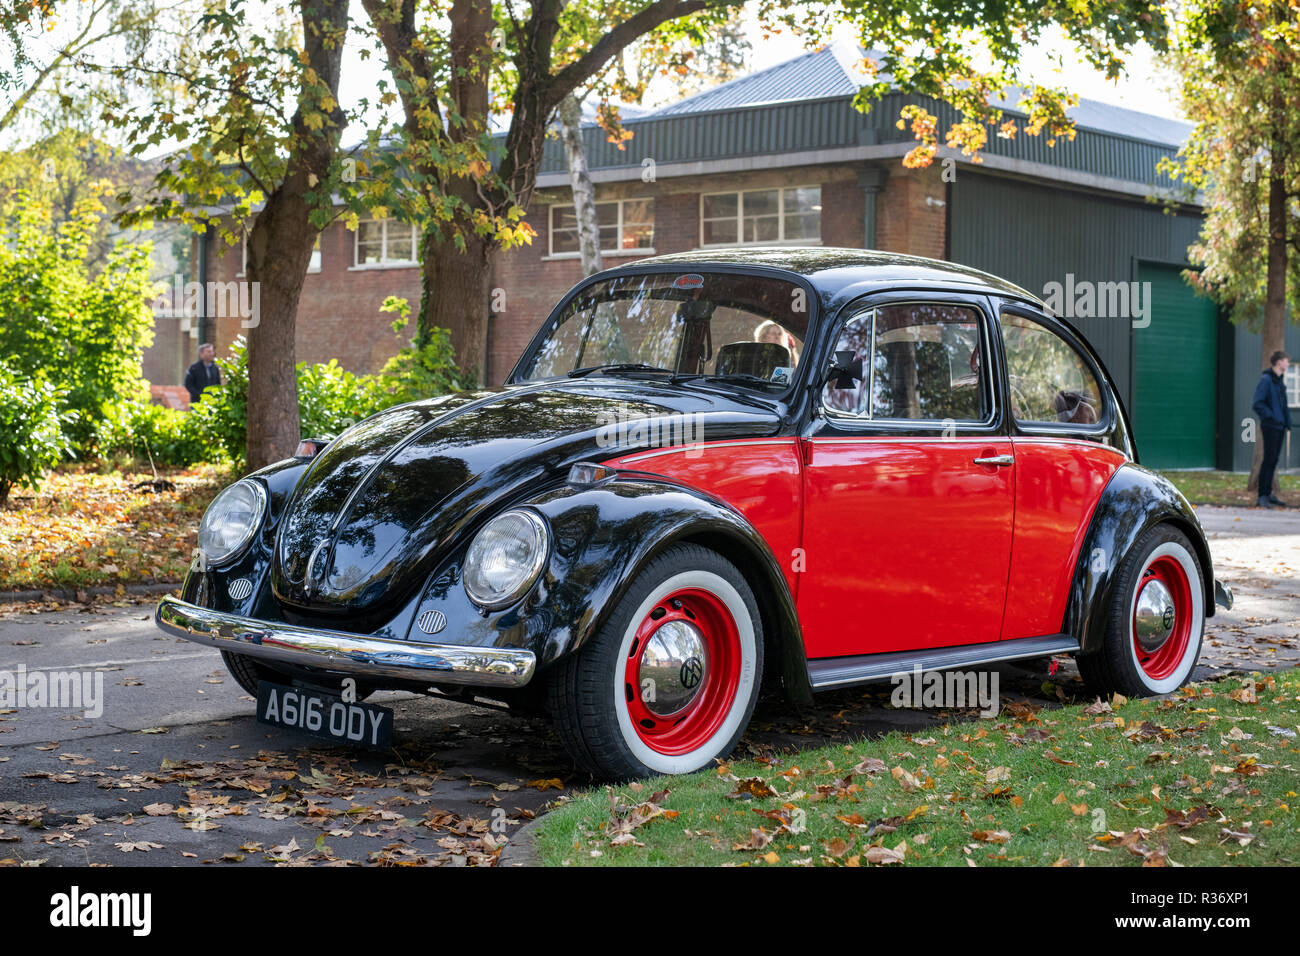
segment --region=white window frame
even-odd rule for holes
[[[596,206],[617,204],[617,235],[618,247],[600,250],[602,256],[631,256],[655,254],[654,243],[649,247],[626,248],[622,247],[624,227],[624,203],[655,202],[654,196],[609,200],[596,201]],[[555,203],[548,206],[548,253],[545,259],[571,259],[580,258],[581,251],[559,252],[554,251],[554,239],[555,231],[554,218],[555,210],[562,209],[571,204]],[[651,227],[656,227],[652,214]]]
[[[786,239],[784,235],[785,217],[785,195],[787,191],[817,188],[821,197],[822,183],[807,183],[793,186],[775,186],[742,190],[728,190],[700,193],[698,206],[699,244],[700,248],[725,248],[752,245],[821,245],[821,220],[822,210],[818,210],[818,235],[816,239],[800,238]],[[744,197],[746,193],[768,192],[774,189],[778,190],[778,239],[748,241],[744,240]],[[737,242],[704,242],[705,229],[704,200],[711,196],[733,196],[737,196],[737,213],[736,218]],[[731,217],[708,217],[709,222],[725,222]]]
[[[1284,374],[1284,385],[1286,389],[1288,406],[1292,408],[1300,408],[1300,365],[1292,364]]]
[[[359,245],[360,227],[353,231],[354,241],[354,250],[353,264],[349,267],[349,271],[376,269],[409,268],[418,266],[418,260],[415,256],[418,249],[418,238],[417,227],[413,224],[402,223],[390,217],[379,219],[369,217],[361,220],[361,222],[373,222],[382,224],[381,259],[377,262],[367,262],[363,263],[359,261]],[[388,259],[388,240],[390,223],[399,228],[409,228],[411,236],[412,259]]]

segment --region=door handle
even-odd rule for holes
[[[1002,467],[1009,466],[1014,464],[1014,456],[1009,454],[987,457],[978,457],[973,459],[973,463],[980,465]]]

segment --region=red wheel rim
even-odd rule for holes
[[[724,724],[736,697],[741,669],[741,651],[738,627],[727,605],[713,593],[699,588],[685,588],[674,591],[656,603],[639,624],[625,662],[624,687],[625,704],[635,732],[644,744],[662,755],[677,756],[692,752],[707,743]],[[697,630],[705,650],[704,676],[689,703],[682,709],[667,716],[653,712],[642,697],[641,659],[647,644],[659,629],[674,621],[686,622]]]
[[[1147,676],[1154,680],[1164,680],[1176,672],[1183,662],[1190,642],[1193,610],[1191,586],[1186,570],[1175,557],[1163,555],[1154,559],[1144,572],[1134,599],[1134,609],[1131,622],[1131,632],[1134,651],[1139,665]],[[1172,601],[1174,618],[1171,632],[1159,647],[1152,649],[1144,648],[1138,638],[1137,609],[1144,590],[1156,582],[1166,589]]]

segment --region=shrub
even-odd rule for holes
[[[357,375],[342,368],[333,359],[326,363],[297,365],[300,432],[303,437],[333,438],[354,423],[397,402],[393,397],[396,388],[386,389],[381,382],[382,376]],[[216,360],[222,371],[223,385],[206,389],[191,411],[197,433],[209,448],[218,449],[232,461],[242,462],[245,456],[248,388],[247,344],[241,335],[233,344],[229,356]]]
[[[0,207],[0,356],[20,377],[59,383],[60,410],[73,413],[64,418],[64,430],[77,448],[89,449],[108,408],[138,386],[143,351],[151,342],[153,322],[150,301],[153,296],[148,244],[118,243],[101,269],[93,272],[88,262],[103,208],[96,197],[79,203],[70,218],[56,227],[50,205],[15,192]]]
[[[210,445],[195,416],[186,412],[151,403],[146,390],[142,393],[110,407],[99,425],[96,441],[97,450],[101,456],[127,455],[134,461],[150,461],[156,465],[183,467],[206,461],[216,463],[229,460],[223,448]]]
[[[61,396],[48,382],[38,378],[21,378],[4,363],[0,363],[0,505],[6,503],[13,486],[34,487],[50,469],[72,451],[63,429],[70,416],[59,409]]]
[[[475,384],[457,367],[449,331],[435,327],[424,339],[402,348],[389,360],[375,378],[376,387],[383,394],[386,405],[401,404],[471,387]],[[384,302],[379,311],[397,313],[398,317],[392,324],[394,333],[400,335],[410,320],[410,307],[407,299],[390,296]]]

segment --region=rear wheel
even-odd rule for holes
[[[737,568],[716,553],[695,545],[677,545],[655,558],[636,579],[607,622],[580,652],[558,663],[549,676],[550,703],[560,737],[578,762],[598,776],[616,779],[696,771],[726,756],[740,739],[755,706],[761,678],[763,647],[761,622],[753,592]]]
[[[1091,689],[1100,693],[1118,692],[1128,696],[1149,696],[1172,692],[1189,680],[1201,650],[1205,620],[1205,591],[1203,573],[1188,537],[1175,528],[1164,523],[1145,533],[1122,563],[1107,613],[1105,643],[1097,653],[1078,656],[1079,670]]]
[[[246,655],[223,651],[221,655],[228,670],[241,688],[256,698],[258,691],[257,686],[259,681],[291,686],[297,679],[292,674],[274,668]],[[336,694],[342,693],[342,679],[335,677],[322,677],[309,681],[305,680],[299,681]],[[376,688],[362,681],[357,681],[356,692],[358,700],[363,700],[375,692]]]

